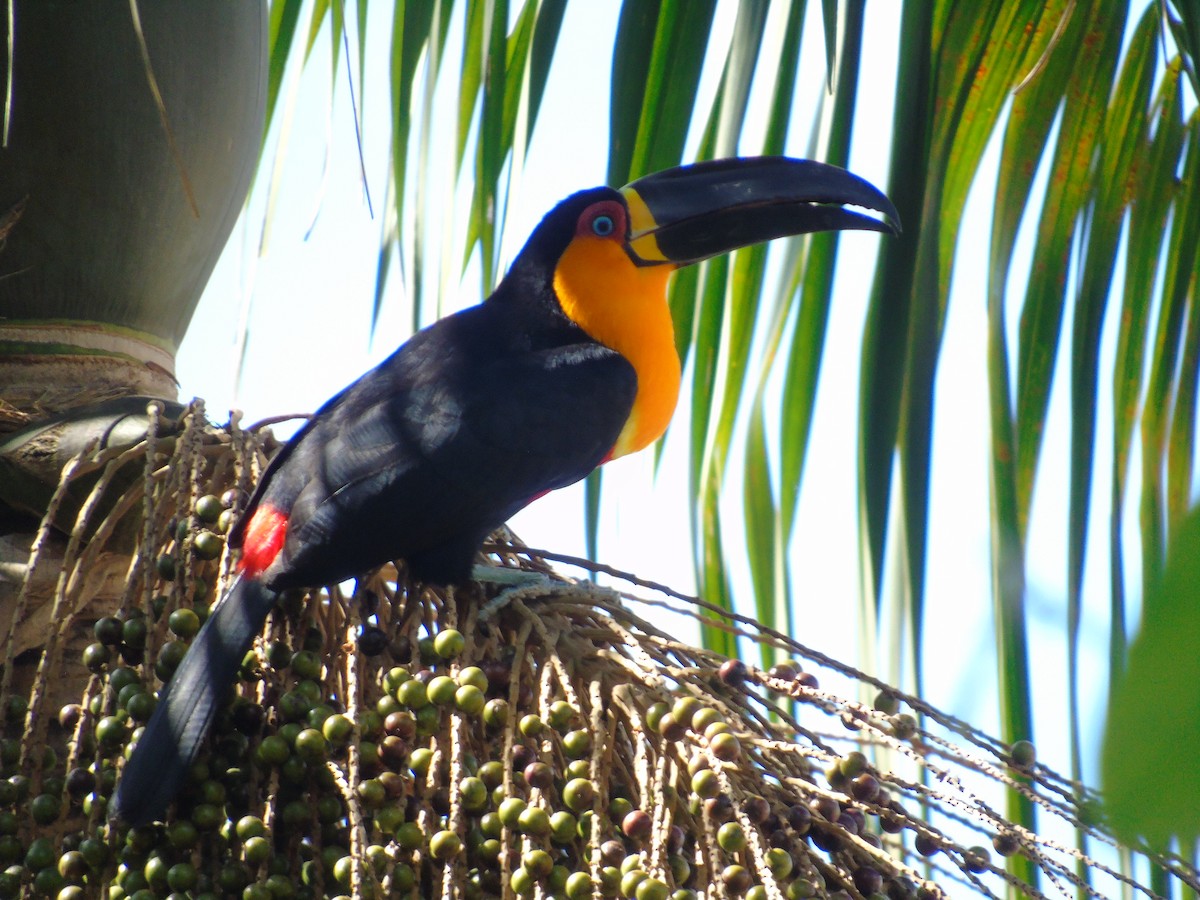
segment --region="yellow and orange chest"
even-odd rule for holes
[[[645,448],[665,432],[675,408],[679,392],[681,372],[667,299],[667,288],[672,266],[636,266],[618,243],[601,238],[577,237],[562,255],[555,270],[554,289],[564,312],[592,338],[619,353],[633,365],[639,383],[633,408],[608,458],[614,458]]]

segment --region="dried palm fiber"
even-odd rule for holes
[[[450,591],[414,584],[392,564],[356,582],[285,597],[243,668],[243,677],[166,826],[117,833],[105,825],[104,808],[128,742],[232,567],[219,537],[261,470],[270,441],[265,428],[213,427],[196,401],[166,438],[157,418],[143,442],[83,455],[65,470],[57,499],[75,478],[101,471],[69,534],[56,534],[52,507],[33,543],[18,591],[8,598],[8,650],[0,692],[5,717],[0,790],[0,858],[16,863],[0,879],[32,879],[36,888],[78,883],[88,897],[112,882],[133,889],[239,892],[248,884],[294,896],[662,896],[686,889],[706,897],[824,897],[1063,896],[1153,893],[1128,874],[1130,854],[1105,834],[1089,791],[967,724],[752,621],[631,576],[608,572],[626,591],[556,575],[548,560],[604,568],[524,547],[505,531],[485,547],[487,562],[544,574],[544,580],[505,590],[479,584]],[[634,611],[664,606],[737,634],[745,646],[768,645],[791,661],[764,671],[682,642]],[[15,639],[37,586],[47,584],[51,627],[23,682],[16,674]],[[1000,812],[1007,791],[1021,792],[1040,807],[1039,834],[1009,823]],[[1155,868],[1198,890],[1196,871],[1180,858],[1139,852],[1138,872]],[[144,477],[101,504],[114,472],[135,461]],[[107,553],[123,560],[114,591],[110,560],[101,610],[92,573]],[[1035,887],[1005,869],[1010,853],[1029,859],[1040,875]],[[1075,832],[1087,834],[1089,853],[1074,848]],[[131,547],[112,548],[121,533],[135,535]]]

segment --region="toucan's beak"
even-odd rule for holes
[[[843,169],[818,162],[781,157],[719,159],[665,170],[637,179],[620,190],[630,210],[629,252],[638,263],[687,265],[743,247],[785,236],[820,231],[855,229],[900,233],[899,215],[890,200],[870,183]],[[882,213],[882,220],[842,208],[846,204]]]

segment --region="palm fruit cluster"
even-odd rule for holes
[[[1004,819],[971,779],[1041,803],[1044,815],[1102,836],[1091,799],[1038,763],[1032,744],[1005,745],[799,644],[734,616],[726,627],[741,637],[773,648],[783,661],[762,669],[681,642],[633,612],[640,600],[585,583],[569,583],[511,541],[489,547],[489,562],[541,573],[542,579],[507,590],[475,585],[447,591],[414,584],[392,565],[349,586],[284,595],[251,653],[166,822],[129,829],[107,824],[106,806],[130,748],[231,571],[223,539],[265,458],[258,433],[209,427],[195,407],[169,442],[150,436],[141,448],[145,478],[89,528],[103,540],[113,516],[142,514],[122,601],[97,616],[65,577],[55,598],[58,626],[27,689],[5,676],[0,767],[0,897],[213,898],[407,897],[674,900],[699,898],[899,900],[1015,890],[1033,896],[1028,868],[1063,886],[1079,883],[1078,867],[1100,866]],[[817,674],[867,685],[875,702],[862,704],[823,688]],[[714,623],[719,612],[698,599],[675,597],[681,612]],[[65,635],[91,628],[91,639],[73,659],[64,659]],[[62,569],[70,574],[96,545],[67,547]],[[76,684],[76,698],[56,709],[49,699],[61,683]],[[1151,860],[1192,878],[1180,859]]]

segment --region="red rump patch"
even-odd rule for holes
[[[282,548],[286,536],[288,517],[286,513],[264,503],[256,509],[246,527],[243,540],[243,551],[240,563],[241,570],[246,576],[254,577],[260,574],[272,564]]]

